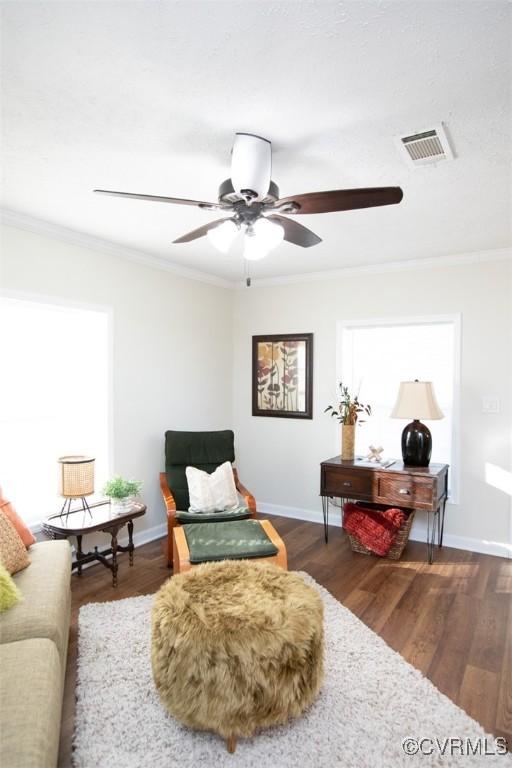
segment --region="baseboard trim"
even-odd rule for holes
[[[512,558],[512,545],[505,542],[497,542],[455,535],[444,532],[444,546],[478,553],[507,558]],[[258,502],[258,513],[291,518],[319,524],[323,524],[322,512],[318,511],[285,506],[262,502]],[[427,538],[426,525],[423,520],[415,519],[410,536],[413,541],[426,542]],[[332,510],[329,519],[329,526],[341,527],[341,516]]]

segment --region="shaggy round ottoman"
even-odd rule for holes
[[[186,573],[174,576],[165,583],[155,597],[152,620],[152,668],[156,687],[164,705],[172,715],[186,725],[196,729],[213,731],[226,738],[229,751],[234,751],[237,737],[249,737],[260,728],[286,722],[289,718],[298,716],[316,699],[323,678],[323,606],[320,596],[298,576],[273,565],[245,560],[204,564]]]

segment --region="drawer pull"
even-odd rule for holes
[[[409,489],[403,489],[403,488],[399,490],[399,494],[404,495],[410,495],[410,493],[411,493]]]
[[[344,481],[343,484],[346,487],[351,487],[352,483],[348,481]]]

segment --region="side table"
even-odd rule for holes
[[[133,519],[140,517],[146,513],[146,506],[141,503],[134,502],[131,507],[121,514],[114,514],[110,502],[106,501],[91,506],[89,511],[81,509],[76,511],[71,511],[67,514],[54,514],[42,522],[42,530],[51,539],[76,537],[76,559],[72,565],[72,570],[76,569],[81,577],[83,565],[90,562],[99,561],[112,572],[112,579],[113,587],[117,587],[118,559],[118,552],[129,552],[129,565],[132,566],[134,549],[133,538]],[[98,531],[110,534],[111,540],[111,546],[107,549],[100,551],[96,545],[93,551],[84,552],[82,548],[82,538],[85,534],[89,534]],[[117,538],[118,532],[127,524],[129,541],[127,546],[120,545]],[[107,559],[111,554],[111,560]]]
[[[341,507],[346,500],[364,501],[389,506],[396,506],[417,510],[424,510],[427,514],[427,559],[430,565],[433,561],[435,542],[442,548],[444,527],[445,509],[448,493],[448,465],[431,463],[428,467],[406,467],[400,460],[386,466],[362,464],[357,459],[353,461],[343,461],[339,455],[320,463],[320,493],[322,500],[325,542],[328,538],[329,499],[339,498]]]

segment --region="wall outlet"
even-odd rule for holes
[[[496,414],[500,412],[500,401],[497,396],[482,396],[482,412],[489,414]]]

